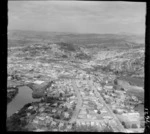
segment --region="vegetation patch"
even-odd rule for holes
[[[16,96],[18,92],[18,88],[10,87],[8,88],[7,89],[7,103],[10,103],[15,96]]]

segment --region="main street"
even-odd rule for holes
[[[86,80],[87,85],[89,88],[94,94],[94,96],[88,95],[85,97],[84,98],[81,94],[82,91],[82,95],[84,91],[83,88],[85,87],[78,87],[77,85],[77,81],[79,82],[83,80],[72,79],[72,85],[76,93],[78,101],[74,112],[72,117],[70,121],[69,122],[71,123],[76,122],[78,125],[83,124],[88,124],[90,123],[92,127],[94,123],[94,126],[98,125],[99,129],[102,126],[106,126],[106,124],[109,124],[115,133],[116,132],[125,132],[125,130],[124,128],[118,119],[114,114],[111,109],[105,102],[97,90],[95,86],[91,80]],[[94,116],[87,113],[84,114],[85,117],[83,118],[79,118],[80,111],[82,111],[84,106],[85,100],[89,100],[88,99],[92,101],[95,100],[99,100],[99,104],[98,102],[97,105],[99,108],[102,104],[106,110],[107,114],[110,118],[109,119],[105,119],[89,118],[87,117]],[[88,105],[85,112],[89,110]],[[95,118],[96,116],[98,114],[95,114]]]

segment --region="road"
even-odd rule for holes
[[[72,85],[77,95],[78,101],[76,107],[76,108],[70,121],[69,122],[71,123],[75,121],[76,120],[80,110],[82,106],[82,99],[79,91],[78,90],[77,86],[74,79],[73,81],[72,79]]]
[[[84,99],[87,98],[90,100],[96,99],[97,98],[99,99],[101,104],[103,104],[103,105],[107,111],[110,117],[112,117],[112,120],[110,120],[110,124],[114,131],[115,132],[126,132],[124,128],[118,119],[112,111],[111,109],[105,102],[99,93],[91,80],[87,80],[87,83],[90,89],[94,91],[94,95],[96,96],[89,96],[91,95],[84,97],[82,97],[81,93],[81,89],[83,92],[83,89],[77,87],[77,82],[76,84],[77,79],[72,80],[72,85],[77,95],[78,101],[74,112],[72,117],[69,122],[72,123],[76,121],[79,122],[94,122],[95,124],[99,123],[104,122],[107,120],[105,119],[106,120],[102,119],[101,120],[95,119],[79,119],[78,116],[81,109],[82,111]]]
[[[92,89],[93,87],[93,89],[95,93],[95,94],[103,104],[109,112],[112,117],[113,115],[114,120],[116,121],[118,126],[116,126],[120,132],[124,132],[125,131],[124,128],[118,118],[116,117],[111,109],[105,102],[97,90],[93,84],[92,80],[91,82],[90,80],[89,83],[91,87]]]

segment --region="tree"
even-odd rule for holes
[[[118,85],[118,82],[116,78],[114,81],[115,86],[116,85]]]

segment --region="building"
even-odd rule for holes
[[[140,114],[137,112],[133,112],[135,113],[123,113],[122,116],[122,120],[124,120],[125,124],[128,124],[131,129],[133,126],[134,126],[138,128],[140,128]]]

